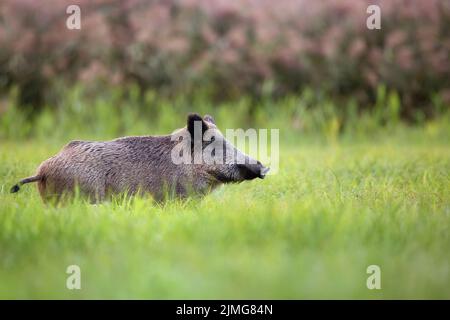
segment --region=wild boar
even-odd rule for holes
[[[259,162],[242,153],[226,140],[216,126],[214,119],[208,115],[203,118],[197,114],[188,114],[186,127],[180,129],[169,135],[159,136],[138,136],[124,137],[105,142],[77,141],[70,142],[56,155],[43,162],[39,167],[35,176],[24,179],[10,189],[12,193],[18,192],[21,185],[38,181],[38,188],[43,201],[59,200],[65,195],[73,195],[76,189],[80,194],[88,196],[92,202],[99,202],[113,195],[122,194],[133,195],[137,193],[151,195],[157,202],[172,197],[185,198],[192,195],[204,195],[221,184],[263,178],[269,170]],[[212,149],[212,159],[202,159],[207,148]],[[216,148],[210,148],[213,143]]]

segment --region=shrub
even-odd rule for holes
[[[336,99],[356,99],[362,107],[374,105],[379,85],[383,84],[390,90],[398,92],[403,115],[411,115],[418,110],[427,114],[433,113],[432,97],[438,96],[447,105],[450,101],[450,4],[447,0],[376,1],[328,0],[324,1],[290,0],[271,1],[235,0],[171,0],[165,1],[117,0],[41,0],[3,0],[0,5],[0,90],[5,92],[15,85],[19,90],[19,104],[34,107],[53,102],[62,95],[61,86],[69,86],[82,81],[87,87],[137,85],[143,94],[151,88],[163,94],[171,95],[202,92],[209,97],[220,100],[237,98],[242,95],[278,97],[297,92],[306,86],[327,92]],[[82,30],[68,30],[65,26],[67,16],[66,7],[70,4],[77,4],[81,6]],[[382,17],[381,30],[366,29],[367,6],[375,2],[380,5]]]

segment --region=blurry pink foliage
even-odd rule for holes
[[[329,0],[321,1],[299,0],[163,0],[155,1],[130,0],[1,0],[0,5],[0,89],[16,84],[25,91],[32,82],[46,92],[52,90],[51,82],[62,80],[71,83],[81,80],[86,83],[100,80],[117,84],[137,83],[141,88],[165,88],[171,92],[195,90],[201,86],[207,86],[220,95],[231,97],[243,94],[260,95],[263,82],[273,82],[273,95],[281,95],[299,90],[304,86],[323,88],[337,95],[351,95],[355,93],[366,102],[371,100],[377,86],[383,83],[399,92],[405,104],[414,107],[426,101],[431,93],[448,93],[450,77],[450,0],[395,0],[387,1],[365,0]],[[82,30],[69,30],[65,27],[66,7],[74,3],[81,7]],[[382,30],[368,30],[366,26],[366,9],[369,4],[379,4],[382,15]]]

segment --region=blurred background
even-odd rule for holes
[[[99,298],[252,299],[333,298],[380,299],[431,298],[450,298],[450,81],[450,0],[179,0],[151,1],[135,0],[0,0],[0,298]],[[34,185],[25,187],[14,196],[8,191],[20,179],[31,175],[43,160],[58,152],[69,140],[104,140],[126,135],[168,134],[185,125],[187,112],[210,113],[224,133],[226,128],[279,129],[280,170],[266,179],[228,185],[201,199],[190,199],[185,202],[171,201],[162,206],[144,198],[120,199],[94,206],[78,198],[68,206],[54,207],[43,204]],[[82,290],[66,290],[66,266],[76,264],[82,268]],[[374,263],[382,268],[382,290],[368,290],[366,269]],[[66,26],[69,4],[81,7],[81,29],[69,30]],[[381,29],[367,29],[368,5],[378,5],[381,10]]]
[[[108,137],[121,134],[162,131],[180,126],[183,112],[193,111],[213,113],[227,126],[247,126],[272,124],[303,132],[317,131],[322,134],[338,135],[351,127],[360,126],[365,129],[391,122],[419,123],[442,116],[450,104],[450,2],[446,0],[407,0],[375,1],[331,0],[319,1],[297,0],[176,0],[154,1],[132,0],[63,0],[1,0],[0,8],[0,138],[32,136],[81,135]],[[367,8],[371,3],[381,7],[381,30],[369,30],[366,25]],[[73,3],[81,7],[81,30],[68,30],[66,8]],[[369,115],[370,120],[361,120],[361,115]]]

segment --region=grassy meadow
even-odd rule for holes
[[[256,114],[252,127],[280,128],[280,171],[264,179],[224,186],[202,199],[192,199],[184,202],[172,201],[159,205],[148,199],[138,198],[92,205],[81,199],[56,207],[42,204],[35,185],[24,185],[18,194],[9,194],[9,188],[21,178],[31,175],[40,163],[55,153],[71,139],[109,139],[120,135],[166,133],[184,125],[185,113],[179,109],[162,106],[153,118],[129,113],[120,115],[109,110],[108,101],[98,102],[90,109],[73,102],[59,114],[44,111],[31,125],[13,108],[2,116],[0,138],[0,298],[57,298],[80,299],[91,298],[148,299],[279,298],[292,299],[315,298],[398,299],[411,298],[450,298],[450,136],[448,116],[412,125],[400,124],[395,115],[396,106],[387,109],[389,121],[376,113],[354,116],[350,126],[342,126],[340,115],[332,108],[308,109],[304,97],[297,101],[286,100],[271,108],[273,114],[262,112]],[[245,100],[235,108],[200,106],[198,111],[212,113],[221,129],[245,126]],[[366,286],[368,265],[378,265],[381,269],[381,290],[369,290]],[[68,290],[66,268],[75,264],[81,267],[81,290]]]

